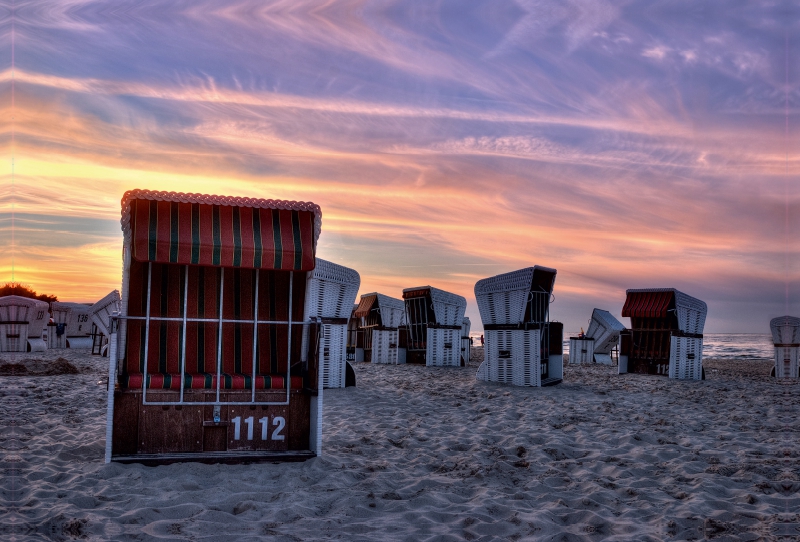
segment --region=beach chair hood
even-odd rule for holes
[[[37,335],[41,337],[43,329],[49,319],[49,306],[47,302],[21,296],[11,295],[9,296],[0,297],[0,323],[5,322],[28,322],[30,330],[35,330],[34,334],[29,332],[31,336]]]
[[[126,192],[123,197],[121,222],[125,248],[130,250],[130,257],[138,261],[195,265],[297,271],[311,271],[315,265],[315,250],[321,227],[321,209],[314,203],[144,190],[138,189]]]
[[[593,311],[591,321],[585,336],[594,339],[594,353],[603,354],[608,354],[618,342],[620,332],[625,331],[625,326],[607,311],[595,308]]]
[[[373,308],[377,308],[381,316],[382,325],[389,328],[396,328],[403,324],[404,304],[402,300],[390,297],[379,293],[374,292],[362,295],[360,301],[353,314],[357,318],[366,317]]]
[[[315,269],[309,278],[309,289],[306,297],[307,309],[307,315],[311,317],[348,319],[351,315],[353,308],[352,304],[356,297],[360,284],[360,276],[358,272],[352,269],[317,257]]]
[[[673,310],[677,316],[679,331],[690,334],[702,335],[707,313],[707,306],[705,302],[672,288],[650,288],[648,289],[630,289],[626,291],[627,297],[622,312],[622,317],[655,318],[667,318]]]
[[[483,324],[497,325],[518,324],[525,321],[525,313],[531,292],[539,292],[552,294],[557,270],[538,265],[480,280],[476,284],[474,290]]]
[[[467,303],[466,299],[462,296],[436,288],[429,286],[419,286],[421,287],[407,288],[403,290],[403,300],[430,295],[436,320],[435,324],[451,326],[460,326],[462,325]]]
[[[800,345],[800,318],[789,316],[788,315],[775,318],[770,321],[770,327],[773,339],[774,345]]]

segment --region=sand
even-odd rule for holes
[[[662,377],[615,374],[616,367],[566,365],[564,383],[544,389],[504,387],[475,381],[476,360],[466,369],[356,364],[357,388],[325,391],[324,454],[299,464],[207,465],[190,463],[156,467],[103,463],[106,360],[82,351],[63,350],[38,354],[0,354],[0,363],[26,366],[27,375],[0,376],[0,441],[3,471],[0,510],[0,538],[11,540],[263,540],[528,540],[800,540],[800,383],[777,382],[768,376],[771,365],[766,362],[706,360],[706,382],[671,381]],[[41,376],[43,366],[62,357],[78,373]]]

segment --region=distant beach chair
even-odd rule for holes
[[[471,353],[470,334],[471,326],[471,320],[467,317],[462,318],[461,335],[461,356],[462,366],[466,366],[469,362]]]
[[[520,386],[544,386],[558,384],[563,378],[562,336],[564,327],[559,323],[550,322],[549,311],[557,270],[540,266],[535,266],[481,280],[475,284],[475,293],[484,329],[485,338],[484,359],[476,375],[478,379]]]
[[[618,346],[621,332],[625,331],[625,326],[607,311],[595,308],[593,311],[589,327],[584,337],[570,337],[570,363],[595,363],[613,365],[612,353]]]
[[[769,322],[775,350],[775,365],[772,370],[772,376],[779,378],[800,378],[800,318],[788,316],[776,317]]]
[[[378,293],[369,293],[361,296],[359,304],[354,313],[355,317],[359,319],[358,330],[362,334],[363,346],[363,361],[386,364],[397,364],[405,361],[405,356],[399,352],[399,328],[403,325],[404,305],[402,300],[394,298]]]
[[[408,363],[424,363],[428,366],[445,366],[458,367],[462,365],[461,354],[461,340],[463,321],[467,303],[465,297],[428,286],[403,289],[403,297],[405,306],[406,328],[408,332],[407,357]]]
[[[321,325],[306,314],[309,281],[315,268],[315,249],[321,226],[321,209],[312,203],[134,190],[125,193],[122,200],[123,272],[120,315],[112,318],[109,345],[109,385],[106,460],[152,463],[187,460],[222,462],[298,460],[313,457],[321,452],[322,410],[322,372],[318,360]]]
[[[92,324],[90,334],[92,342],[92,354],[106,356],[107,350],[108,340],[110,336],[111,318],[113,314],[120,311],[120,295],[118,290],[114,290],[95,303],[89,308],[89,316]]]
[[[346,358],[348,331],[348,321],[351,315],[353,304],[360,286],[360,276],[355,270],[321,259],[317,257],[315,270],[310,274],[306,299],[307,306],[306,311],[309,317],[321,324],[322,336],[320,343],[319,357],[323,375],[322,380],[324,388],[344,388],[347,384],[347,375],[350,374],[351,385],[355,385],[355,375]]]
[[[594,363],[594,340],[586,334],[585,335],[573,336],[569,338],[569,364],[585,364]]]
[[[45,343],[42,339],[44,325],[49,321],[48,303],[34,299],[15,295],[0,297],[0,352],[38,352],[46,349]]]
[[[622,312],[622,317],[631,317],[631,329],[621,333],[619,363],[619,373],[638,373],[667,376],[671,378],[699,380],[705,378],[702,365],[703,345],[703,330],[707,312],[707,304],[678,290],[669,288],[627,289],[627,297]]]
[[[67,342],[67,328],[72,319],[72,304],[64,302],[50,302],[51,321],[47,324],[47,345],[48,349],[65,349],[68,347]]]
[[[360,319],[355,317],[355,312],[358,307],[357,303],[353,305],[348,322],[347,333],[347,362],[364,362],[363,355],[363,331],[359,331],[359,325]]]
[[[90,314],[91,312],[91,304],[71,302],[58,302],[60,307],[67,307],[70,309],[66,320],[65,335],[66,335],[65,344],[66,348],[73,349],[90,349],[92,345],[91,329],[92,325]]]

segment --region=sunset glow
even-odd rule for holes
[[[402,288],[428,284],[466,296],[474,332],[481,329],[472,287],[479,278],[536,264],[558,269],[552,317],[571,331],[585,325],[595,306],[619,316],[627,287],[675,287],[709,303],[708,332],[767,332],[769,318],[800,309],[800,139],[797,135],[800,61],[799,22],[762,6],[757,13],[721,5],[696,18],[682,2],[617,4],[600,2],[348,2],[254,2],[170,4],[118,2],[120,15],[113,15],[94,1],[72,1],[17,4],[0,28],[4,54],[0,66],[0,111],[13,121],[0,128],[0,281],[17,280],[65,301],[94,301],[121,284],[120,198],[126,190],[137,188],[312,201],[322,206],[323,220],[318,256],[354,268],[361,274],[362,290],[400,297]]]

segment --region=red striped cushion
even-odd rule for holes
[[[180,374],[162,373],[148,373],[148,389],[180,389]],[[217,378],[215,374],[188,374],[184,374],[184,389],[216,389],[216,382]],[[220,389],[235,390],[251,389],[251,375],[223,373]],[[256,389],[285,389],[285,375],[256,375]],[[130,373],[120,376],[120,387],[136,389],[142,387],[143,373]],[[291,383],[292,389],[301,389],[303,385],[303,378],[298,376],[291,376]]]

